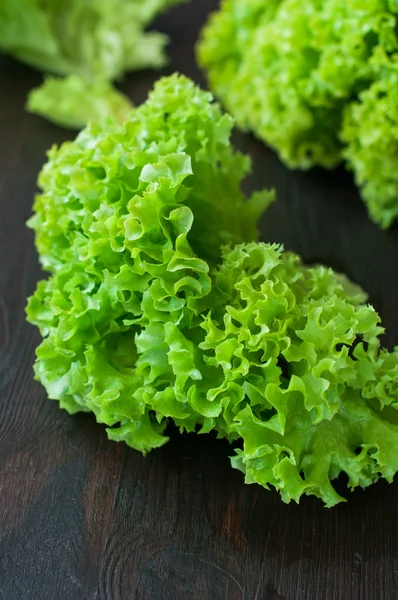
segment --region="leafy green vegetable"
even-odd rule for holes
[[[364,292],[330,269],[304,266],[298,257],[275,245],[256,243],[256,220],[274,197],[266,190],[246,199],[239,188],[250,167],[249,160],[230,147],[231,117],[223,114],[208,94],[183,77],[174,76],[159,81],[147,102],[130,114],[122,126],[110,118],[90,125],[74,141],[52,149],[38,181],[43,192],[37,196],[30,226],[34,229],[42,266],[51,273],[48,280],[40,282],[27,307],[28,320],[39,327],[44,340],[37,350],[36,375],[51,397],[70,412],[91,411],[109,427],[107,435],[145,453],[168,442],[164,432],[169,418],[183,431],[217,432],[219,436],[242,443],[231,463],[244,472],[246,481],[277,488],[286,502],[306,494],[318,495],[328,507],[342,500],[330,483],[342,471],[348,474],[350,487],[367,486],[381,476],[390,481],[398,468],[397,354],[379,348],[380,320],[372,307],[366,305]]]
[[[397,103],[398,93],[398,62],[391,62],[389,69],[384,71],[382,77],[371,84],[371,86],[359,94],[359,100],[348,105],[345,110],[341,138],[347,145],[342,154],[354,172],[372,219],[383,227],[388,227],[398,216],[398,107]]]
[[[124,95],[117,91],[109,81],[97,79],[93,82],[88,82],[74,74],[64,78],[47,77],[43,85],[35,90],[29,95],[27,107],[30,112],[37,113],[66,128],[81,129],[91,120],[97,120],[111,114],[120,122],[124,121],[131,109],[131,103]]]
[[[112,365],[120,366],[118,356],[125,351],[126,368],[133,368],[136,358],[135,337],[145,323],[149,328],[147,335],[157,336],[156,324],[201,322],[200,310],[195,302],[210,292],[209,264],[220,261],[220,245],[251,240],[257,236],[256,223],[259,214],[273,198],[271,193],[256,194],[247,201],[240,191],[240,182],[250,168],[249,159],[233,150],[229,142],[232,120],[210,101],[212,96],[199,90],[188,80],[175,76],[159,82],[146,103],[131,113],[123,126],[109,118],[98,124],[93,123],[73,141],[52,149],[38,181],[43,191],[35,200],[35,215],[30,222],[36,233],[36,242],[43,267],[53,275],[50,279],[41,283],[29,304],[29,318],[37,324],[46,338],[38,353],[37,373],[46,386],[50,396],[59,399],[62,405],[72,410],[87,404],[98,416],[111,410],[112,401],[107,409],[96,401],[97,385],[106,385],[104,364],[100,367],[101,379],[93,387],[88,375],[93,371],[98,379],[97,365],[101,361],[108,365],[109,377],[119,377]],[[127,379],[139,395],[143,393],[140,376],[135,373]],[[153,355],[155,373],[163,368],[164,351]],[[114,402],[119,403],[118,383]],[[108,353],[116,354],[109,362]],[[145,346],[143,337],[138,344]]]
[[[305,169],[318,165],[331,169],[345,158],[349,168],[353,170],[372,219],[383,227],[388,227],[398,214],[397,147],[397,113],[394,101],[397,92],[398,26],[397,22],[398,6],[396,0],[371,0],[365,3],[359,0],[248,0],[243,3],[238,0],[223,0],[220,11],[214,14],[205,28],[198,50],[199,61],[207,71],[210,85],[242,128],[249,129],[277,150],[281,158],[289,167]]]
[[[118,79],[127,71],[151,67],[162,67],[166,61],[164,49],[168,39],[162,34],[145,30],[158,13],[181,0],[72,0],[65,2],[58,0],[3,0],[0,4],[0,50],[47,73],[73,77],[64,83],[53,81],[45,83],[43,88],[35,91],[29,101],[29,108],[33,111],[70,127],[79,128],[91,118],[99,117],[106,105],[109,113],[120,116],[120,104],[128,101],[111,88],[111,81]],[[68,94],[60,110],[57,106],[57,100],[63,91]],[[83,90],[87,96],[81,103]]]
[[[214,286],[224,293],[223,306],[214,308],[202,324],[207,338],[199,346],[205,350],[205,363],[220,366],[219,387],[208,392],[207,397],[218,398],[222,431],[243,438],[243,447],[232,460],[234,466],[242,470],[248,483],[255,482],[278,489],[285,501],[298,500],[302,494],[316,495],[329,507],[342,500],[330,483],[341,472],[347,473],[349,487],[365,487],[382,476],[390,481],[398,468],[398,426],[397,397],[398,356],[381,349],[378,337],[383,332],[376,311],[366,304],[363,292],[326,267],[305,267],[296,255],[282,252],[282,247],[253,243],[225,251],[222,264],[213,276]]]

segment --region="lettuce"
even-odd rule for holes
[[[116,353],[109,366],[110,377],[118,376],[112,365],[120,367],[118,355],[125,352],[126,370],[135,365],[135,337],[145,324],[153,344],[158,334],[157,323],[190,323],[202,321],[196,302],[210,292],[209,265],[219,263],[222,245],[240,243],[257,237],[256,223],[259,214],[274,197],[271,193],[254,194],[249,200],[240,192],[240,182],[250,169],[249,160],[231,147],[229,138],[233,122],[207,95],[183,77],[174,76],[160,81],[146,103],[132,112],[123,126],[109,118],[82,131],[75,141],[53,148],[39,178],[43,193],[37,196],[30,225],[34,229],[41,263],[52,275],[48,281],[41,282],[28,307],[29,318],[39,326],[45,340],[38,352],[37,372],[51,396],[60,400],[62,406],[73,409],[87,406],[99,416],[105,412],[105,406],[89,399],[96,398],[98,385],[105,386],[102,393],[109,394],[112,386],[106,387],[105,368],[101,368],[103,381],[95,383],[88,376],[101,361],[109,364],[108,353]],[[154,374],[163,370],[164,350],[152,354]],[[141,394],[141,366],[128,381]],[[119,405],[119,382],[114,401]],[[145,347],[145,336],[136,343]]]
[[[365,303],[365,294],[343,277],[324,267],[305,267],[297,256],[275,245],[252,243],[225,250],[222,263],[213,276],[215,294],[223,292],[223,304],[207,314],[203,325],[207,336],[199,346],[204,349],[206,364],[218,365],[220,385],[207,393],[207,398],[217,398],[220,412],[216,419],[221,420],[221,430],[243,441],[243,446],[232,460],[232,465],[244,471],[246,482],[276,487],[286,502],[299,499],[302,494],[316,495],[329,507],[342,500],[330,482],[342,472],[348,475],[348,487],[366,487],[381,476],[390,481],[398,468],[398,427],[397,396],[398,356],[380,348],[379,336],[383,332],[376,311]]]
[[[47,118],[57,124],[66,128],[81,129],[91,120],[95,120],[103,118],[110,114],[114,116],[118,121],[123,122],[132,108],[130,101],[122,94],[107,80],[97,80],[89,82],[76,75],[71,75],[64,78],[47,77],[43,85],[31,92],[28,98],[27,108],[30,112],[35,113]]]
[[[397,89],[397,69],[398,47],[397,22],[398,6],[395,0],[374,0],[364,3],[358,0],[248,0],[244,3],[234,0],[223,0],[220,11],[211,16],[198,47],[199,61],[206,71],[210,85],[242,128],[250,130],[276,150],[286,165],[292,168],[307,169],[316,165],[331,169],[346,159],[348,168],[352,169],[371,218],[382,227],[388,227],[398,215],[398,191],[396,150],[397,144],[397,119],[394,101]]]
[[[164,49],[168,39],[162,34],[145,30],[158,13],[181,0],[83,0],[71,0],[66,3],[59,0],[3,0],[0,4],[0,50],[46,73],[61,76],[74,76],[66,82],[52,81],[34,92],[28,103],[29,109],[53,120],[73,128],[79,128],[90,119],[100,117],[105,106],[110,114],[120,115],[120,103],[126,104],[127,100],[111,87],[111,82],[120,78],[127,71],[151,67],[162,67],[166,61]],[[56,106],[61,93],[69,94],[61,109]],[[86,99],[81,103],[83,89]]]
[[[347,473],[350,487],[365,487],[382,476],[390,482],[398,468],[397,355],[380,348],[380,319],[359,288],[327,267],[305,267],[297,256],[279,246],[255,242],[257,217],[275,199],[272,191],[257,192],[247,199],[240,190],[241,182],[251,167],[248,159],[233,149],[229,141],[233,120],[189,80],[177,75],[159,81],[145,104],[131,112],[123,125],[109,117],[88,127],[72,142],[53,148],[39,178],[40,190],[29,225],[34,229],[41,263],[51,276],[40,282],[27,307],[28,320],[38,326],[44,339],[37,351],[36,378],[44,384],[48,394],[69,412],[90,411],[107,426],[108,436],[145,453],[168,442],[164,432],[169,418],[183,431],[205,433],[213,430],[238,446],[231,464],[245,473],[245,480],[278,489],[284,501],[299,500],[302,494],[316,495],[329,507],[342,500],[330,482],[342,472]]]
[[[382,68],[380,77],[359,94],[358,100],[351,103],[345,108],[341,138],[346,144],[342,154],[350,167],[354,172],[363,197],[367,204],[371,218],[385,228],[398,218],[398,171],[397,167],[398,145],[398,108],[396,100],[398,96],[398,61],[388,61],[388,68]]]

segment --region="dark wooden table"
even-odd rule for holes
[[[24,322],[24,304],[41,275],[31,233],[24,225],[30,214],[36,178],[50,144],[65,140],[71,135],[23,110],[27,91],[41,80],[39,74],[9,59],[2,59],[0,65],[0,598],[4,600],[92,600],[96,599],[149,600],[393,600],[398,598],[398,484],[380,483],[367,490],[350,494],[348,503],[327,511],[318,500],[305,498],[299,505],[284,505],[276,493],[243,484],[241,474],[230,469],[228,444],[207,436],[173,434],[170,443],[146,458],[122,445],[107,441],[104,429],[89,415],[71,417],[46,398],[45,391],[32,378],[33,351],[39,342],[38,331]],[[283,242],[287,248],[300,252],[308,262],[321,261],[343,271],[367,289],[388,330],[384,340],[390,347],[398,343],[398,227],[384,233],[370,223],[349,175],[342,170],[330,174],[319,170],[306,174],[287,171],[273,153],[251,137],[236,133],[235,144],[252,155],[255,169],[247,187],[276,186],[279,199],[262,221],[262,239]],[[164,73],[178,70],[204,83],[194,61],[193,43],[208,12],[218,4],[215,0],[202,0],[177,8],[159,21],[158,27],[173,38],[170,50],[172,64]],[[128,77],[123,87],[137,103],[144,100],[158,73],[146,72]]]

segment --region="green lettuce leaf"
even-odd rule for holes
[[[90,2],[83,0],[72,0],[66,3],[60,0],[2,0],[0,7],[0,50],[46,73],[74,77],[64,84],[64,92],[68,94],[61,111],[55,105],[60,89],[54,82],[44,84],[44,88],[35,92],[29,103],[30,110],[73,128],[80,126],[82,117],[92,111],[80,110],[82,92],[85,87],[90,95],[84,103],[98,105],[100,96],[103,109],[108,105],[110,115],[120,101],[115,90],[104,88],[105,83],[121,78],[125,72],[151,67],[158,68],[166,63],[165,49],[168,39],[162,34],[145,30],[151,22],[162,10],[182,0],[97,0]]]
[[[146,103],[131,112],[123,125],[110,118],[91,124],[73,141],[52,149],[38,181],[42,191],[35,200],[35,213],[29,223],[34,230],[41,263],[51,276],[40,283],[27,305],[28,320],[38,326],[44,340],[37,350],[35,373],[53,399],[70,412],[93,411],[98,421],[107,425],[109,436],[144,453],[167,442],[164,432],[170,418],[182,431],[206,433],[214,429],[219,436],[240,444],[231,464],[244,472],[246,481],[277,488],[284,501],[299,500],[302,494],[316,495],[329,507],[342,500],[331,483],[342,472],[347,473],[350,487],[366,486],[383,476],[390,482],[398,467],[397,352],[390,353],[380,347],[381,321],[361,289],[330,269],[304,266],[299,257],[276,245],[256,243],[258,215],[274,200],[274,194],[263,190],[246,199],[240,187],[251,163],[230,145],[232,119],[222,113],[210,94],[200,90],[188,79],[175,75],[158,82]]]
[[[73,141],[52,149],[38,181],[44,192],[36,197],[35,214],[29,222],[35,233],[42,266],[53,274],[49,280],[40,283],[28,306],[28,319],[38,325],[45,340],[38,350],[37,377],[43,382],[51,398],[56,398],[67,410],[93,410],[100,421],[112,425],[126,419],[126,399],[136,397],[134,418],[143,417],[150,399],[155,397],[161,415],[178,417],[191,431],[197,417],[187,401],[180,409],[166,387],[177,372],[182,386],[193,345],[181,338],[181,347],[166,350],[172,337],[171,324],[190,327],[202,320],[197,302],[210,292],[209,266],[220,260],[222,243],[239,243],[257,236],[256,224],[259,213],[273,200],[273,193],[265,192],[246,199],[240,189],[241,180],[249,171],[250,161],[230,146],[229,138],[233,123],[212,100],[211,95],[201,91],[185,78],[174,76],[160,81],[146,103],[132,112],[122,126],[110,118],[98,123],[93,123]],[[162,389],[157,390],[152,382],[160,376]],[[196,376],[191,367],[188,376]]]
[[[368,205],[370,217],[383,227],[390,225],[398,213],[398,201],[396,139],[397,118],[393,101],[396,94],[396,67],[398,56],[397,18],[398,8],[396,1],[372,0],[365,3],[359,0],[248,0],[243,3],[238,0],[223,0],[220,10],[212,15],[204,30],[198,46],[198,60],[207,73],[210,86],[242,128],[250,130],[276,150],[286,165],[292,168],[307,169],[316,165],[332,169],[345,158],[354,173],[362,194]],[[381,166],[381,160],[387,148],[387,159]]]
[[[398,109],[396,99],[398,95],[398,55],[393,59],[387,61],[384,52],[380,57],[376,55],[373,64],[380,72],[379,79],[373,82],[370,87],[360,93],[358,100],[347,105],[344,112],[344,118],[341,138],[346,144],[343,154],[349,168],[353,170],[357,183],[360,187],[362,195],[367,205],[371,218],[385,228],[389,227],[398,216],[398,171],[397,167],[398,145]]]
[[[397,450],[398,444],[397,395],[398,355],[380,349],[379,335],[384,331],[379,324],[380,319],[372,307],[364,303],[365,297],[360,289],[348,285],[346,280],[325,267],[305,267],[297,256],[275,245],[253,243],[225,250],[222,264],[213,276],[215,290],[219,287],[228,298],[207,316],[202,326],[206,332],[206,339],[199,345],[205,352],[204,360],[222,370],[221,387],[207,391],[206,400],[218,404],[219,414],[214,423],[227,433],[242,439],[243,447],[232,460],[233,465],[244,472],[246,481],[277,488],[285,501],[298,500],[302,494],[316,495],[329,507],[342,500],[330,482],[342,472],[347,473],[349,487],[366,487],[381,476],[390,481],[398,468]],[[244,394],[230,394],[232,385]]]
[[[123,122],[132,108],[131,101],[121,93],[107,80],[97,80],[89,82],[76,75],[71,75],[64,78],[47,77],[44,84],[30,93],[28,97],[27,109],[31,112],[44,116],[60,126],[75,129],[82,129],[89,121],[103,118],[108,115],[113,117],[118,121]]]

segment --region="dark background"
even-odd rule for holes
[[[123,445],[108,441],[103,427],[90,415],[71,417],[47,399],[43,388],[32,379],[32,363],[40,335],[24,321],[24,305],[41,275],[31,233],[24,225],[30,214],[37,175],[50,145],[67,139],[71,134],[23,111],[27,91],[40,82],[40,74],[5,57],[0,61],[0,598],[6,600],[126,600],[393,600],[398,598],[398,485],[381,482],[367,490],[348,494],[349,502],[327,511],[317,499],[304,498],[299,505],[284,505],[276,493],[244,484],[241,474],[229,468],[229,445],[210,436],[178,435],[171,429],[171,442],[145,458]],[[383,233],[369,221],[350,177],[343,169],[329,173],[317,170],[307,174],[287,171],[273,154],[251,136],[235,133],[234,142],[253,157],[254,174],[247,183],[248,188],[276,186],[279,200],[262,220],[262,240],[284,242],[286,248],[300,252],[307,262],[321,261],[345,273],[364,286],[387,327],[385,342],[390,347],[398,343],[398,229]],[[204,85],[204,80],[194,62],[193,43],[209,11],[217,6],[216,0],[203,0],[173,9],[156,26],[171,36],[171,65],[164,73],[179,70]],[[121,87],[138,103],[143,101],[159,73],[145,72],[127,77]]]

